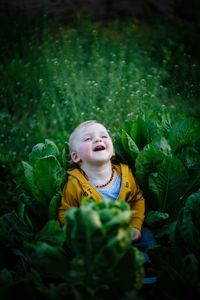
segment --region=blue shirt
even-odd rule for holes
[[[121,186],[121,181],[119,176],[115,170],[115,172],[114,177],[111,183],[106,186],[102,188],[96,188],[101,195],[102,195],[104,199],[108,201],[111,200],[116,200],[118,197],[120,192]]]

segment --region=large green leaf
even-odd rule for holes
[[[2,240],[5,246],[12,246],[12,247],[16,246],[15,242],[18,240],[25,240],[31,237],[33,233],[31,229],[23,222],[22,221],[14,210],[10,212],[5,214],[0,217],[0,240]]]
[[[96,251],[102,244],[102,238],[103,232],[102,223],[99,216],[98,212],[92,209],[92,208],[89,204],[88,206],[84,206],[80,208],[71,208],[67,211],[66,216],[67,223],[66,228],[67,239],[73,250],[79,255],[85,255],[86,259],[91,260],[91,254]]]
[[[23,202],[19,202],[18,207],[18,211],[17,209],[18,215],[19,217],[22,222],[28,225],[31,230],[33,230],[33,225],[26,210],[26,205],[28,204],[26,204]],[[34,209],[32,204],[31,202],[31,207],[35,212],[35,209],[37,209],[37,207],[35,208],[34,206]],[[30,208],[30,205],[28,205],[29,206]]]
[[[200,155],[198,151],[193,147],[189,146],[182,148],[180,152],[177,155],[177,156],[183,163],[188,170],[196,165],[200,165]]]
[[[139,150],[136,144],[126,131],[122,130],[122,137],[121,135],[122,140],[122,144],[127,155],[131,158],[132,162],[136,162],[135,161],[139,152]]]
[[[49,207],[48,210],[48,215],[49,219],[54,219],[55,221],[58,217],[58,208],[60,204],[61,200],[61,192],[56,194],[55,194],[50,201]]]
[[[39,241],[35,244],[28,244],[26,245],[27,249],[29,247],[33,249],[32,259],[31,264],[35,268],[40,271],[40,274],[47,274],[51,275],[51,277],[58,279],[58,278],[67,279],[69,278],[68,272],[69,266],[69,260],[67,255],[63,248],[58,246],[48,244],[48,243]]]
[[[127,246],[129,246],[131,240],[130,235],[127,234],[127,230],[124,228],[120,228],[117,230],[113,230],[114,228],[107,232],[107,238],[104,238],[103,242],[99,250],[96,254],[94,258],[93,263],[99,268],[103,267],[104,269],[108,264],[115,265],[121,259],[127,250]]]
[[[33,167],[31,165],[24,161],[22,161],[22,164],[24,171],[25,180],[30,193],[31,193],[32,197],[40,203],[43,203],[44,201],[44,197],[43,195],[38,188],[35,181],[34,172]]]
[[[32,148],[32,152],[29,155],[29,160],[32,165],[34,165],[37,161],[39,159],[46,156],[50,156],[51,155],[56,157],[57,159],[60,155],[58,147],[56,145],[53,141],[46,139],[45,138],[45,143],[41,143],[37,144]]]
[[[172,117],[167,109],[164,108],[159,114],[160,124],[160,125],[162,128],[164,135],[167,136],[167,134],[170,130],[172,126]]]
[[[162,137],[158,139],[154,139],[151,143],[151,145],[150,143],[151,147],[159,150],[166,154],[172,153],[171,152],[171,148],[168,141],[165,137]]]
[[[52,155],[56,157],[57,158],[59,157],[60,153],[60,152],[56,144],[52,141],[48,139],[45,139],[45,141],[43,151],[43,156],[47,156]]]
[[[170,286],[174,283],[174,287],[169,291],[165,291],[167,298],[165,299],[187,299],[189,294],[192,299],[199,299],[200,295],[200,284],[199,280],[200,268],[200,256],[199,252],[200,246],[200,221],[199,217],[200,205],[200,192],[192,194],[186,201],[185,204],[181,209],[178,215],[177,221],[175,222],[170,241],[169,247],[167,248],[161,246],[149,250],[148,252],[152,261],[157,268],[160,274],[158,283],[161,289],[166,286],[166,279],[169,286]]]
[[[192,167],[188,170],[188,172],[190,176],[188,181],[187,188],[186,188],[184,197],[186,198],[187,197],[192,193],[196,192],[199,188],[200,190],[200,164]]]
[[[38,159],[42,157],[42,152],[44,147],[44,143],[39,143],[35,145],[34,145],[32,149],[32,151],[29,155],[29,160],[32,165],[34,165],[34,164],[37,160]]]
[[[181,117],[183,118],[179,120],[173,124],[168,136],[168,139],[171,146],[174,151],[176,151],[180,148],[186,145],[192,145],[196,140],[199,135],[199,128],[197,123],[194,119],[187,117]]]
[[[200,258],[199,250],[200,248],[200,222],[199,218],[200,208],[200,193],[195,193],[188,197],[182,210],[182,214],[179,215],[179,223],[177,223],[177,227],[178,226],[181,233],[182,238],[184,242],[183,244],[187,245],[188,252],[189,251],[195,253]]]
[[[145,218],[145,224],[149,225],[150,226],[156,225],[157,224],[161,225],[165,223],[165,219],[166,221],[169,217],[170,216],[166,213],[158,211],[150,211],[146,213]]]
[[[9,286],[13,281],[13,277],[12,272],[11,272],[7,269],[3,269],[1,270],[0,271],[0,286]]]
[[[149,142],[148,137],[148,129],[147,124],[142,118],[138,117],[137,119],[132,122],[132,124],[131,128],[130,133],[129,133],[132,139],[133,139],[137,146],[140,150]]]
[[[159,275],[157,284],[160,290],[159,294],[162,299],[199,299],[200,295],[199,272],[199,263],[195,256],[192,253],[184,256],[179,255],[170,248],[168,247],[157,246],[148,250],[151,260],[155,266],[158,271]],[[166,287],[170,287],[170,289],[166,289]]]
[[[111,289],[112,293],[111,298],[111,300],[113,295],[117,300],[122,291],[128,291],[128,294],[131,293],[128,298],[128,295],[122,299],[138,299],[134,297],[136,293],[142,286],[142,283],[144,274],[143,265],[144,261],[143,256],[140,251],[136,248],[134,247],[130,247],[117,263],[114,269],[114,273],[118,275],[117,276],[113,276],[113,272],[109,270],[108,271],[106,275],[106,276],[110,275],[111,279],[111,285],[112,283]],[[106,299],[108,299],[107,296]]]
[[[183,278],[180,272],[177,268],[176,262],[176,260],[174,264],[171,264],[171,260],[170,257],[171,253],[171,249],[167,249],[167,248],[160,245],[148,249],[148,253],[153,263],[156,267],[157,270],[159,270],[159,273],[163,274],[167,274],[164,276],[167,276],[170,281],[178,281],[183,282]],[[177,262],[180,258],[181,257],[177,257]]]
[[[140,183],[145,184],[146,184],[146,180],[150,173],[158,171],[157,170],[157,165],[163,160],[165,156],[164,152],[159,149],[159,147],[155,147],[155,144],[151,143],[152,144],[149,144],[139,153],[135,163],[136,171],[135,173],[137,178]]]
[[[34,174],[36,179],[36,183],[39,188],[44,194],[47,197],[51,199],[60,189],[61,184],[63,179],[62,174],[62,169],[59,162],[58,161],[55,156],[49,155],[51,156],[44,157],[36,161],[35,167],[34,170]]]
[[[190,253],[185,256],[183,260],[182,273],[183,275],[184,273],[185,280],[190,283],[190,285],[198,288],[200,293],[200,284],[199,277],[200,265],[198,260],[196,256],[192,253]],[[187,272],[184,271],[187,269]],[[198,249],[200,249],[199,247]]]
[[[58,246],[62,246],[65,239],[65,234],[63,230],[60,226],[59,222],[54,220],[49,220],[36,236],[35,239],[38,241],[46,242],[52,245]]]
[[[130,246],[130,237],[129,233],[131,213],[128,205],[126,205],[126,211],[122,201],[115,201],[115,203],[107,203],[103,201],[96,203],[94,201],[86,206],[85,205],[80,208],[72,208],[67,211],[66,216],[67,223],[66,227],[67,239],[75,251],[80,255],[84,254],[87,259],[91,260],[91,254],[93,257],[93,263],[105,265],[110,261],[117,260],[123,253],[122,249],[126,249],[129,244]]]
[[[116,133],[113,138],[114,147],[115,151],[116,159],[123,163],[127,163],[128,165],[128,159],[127,154],[122,144],[121,134],[117,133]]]
[[[148,201],[150,201],[151,210],[156,210],[166,212],[170,215],[176,215],[182,204],[181,200],[181,196],[183,195],[185,190],[187,186],[188,176],[187,172],[181,161],[172,155],[168,155],[158,166],[158,172],[154,173],[149,176],[149,187],[154,197]]]

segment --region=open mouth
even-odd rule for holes
[[[105,147],[101,145],[97,146],[96,146],[93,151],[95,152],[105,150]]]

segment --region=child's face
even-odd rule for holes
[[[76,163],[83,164],[96,164],[103,163],[109,161],[114,154],[114,152],[112,140],[108,133],[106,129],[102,124],[94,123],[83,127],[79,129],[75,137],[74,136],[74,141],[73,145],[74,151],[71,152],[71,156],[72,160]]]

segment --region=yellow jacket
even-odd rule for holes
[[[64,187],[62,196],[61,205],[58,210],[58,217],[61,224],[64,225],[66,222],[65,217],[65,213],[68,208],[73,207],[81,207],[82,196],[86,196],[99,202],[102,198],[102,196],[86,178],[83,172],[79,169],[69,169],[68,172],[69,175],[68,180]],[[120,176],[121,182],[121,189],[117,200],[125,201],[129,203],[130,207],[134,212],[131,222],[132,226],[141,230],[141,227],[144,220],[145,202],[143,197],[142,192],[136,182],[131,170],[127,165],[123,164],[113,165],[117,171],[118,175]]]

